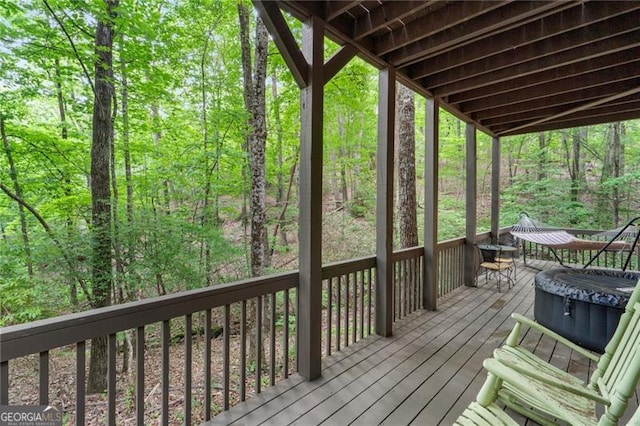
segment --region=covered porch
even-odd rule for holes
[[[519,265],[516,287],[498,293],[493,282],[475,287],[478,257],[473,244],[497,239],[500,233],[500,137],[640,117],[640,59],[639,42],[640,2],[585,2],[295,1],[253,1],[301,89],[299,270],[10,327],[0,331],[0,404],[14,404],[21,399],[15,390],[14,365],[27,356],[34,358],[33,394],[29,403],[59,404],[61,396],[51,389],[66,379],[68,421],[83,426],[88,411],[99,410],[103,423],[216,424],[378,424],[450,424],[474,397],[484,378],[480,363],[502,342],[512,325],[509,316],[513,311],[531,316],[533,305],[533,271]],[[377,171],[376,252],[369,257],[326,265],[322,261],[323,86],[356,54],[380,69]],[[393,247],[395,85],[399,81],[426,98],[425,201],[423,246],[402,250]],[[438,241],[438,109],[446,108],[466,124],[466,235],[452,241]],[[479,130],[493,137],[491,231],[478,234],[476,194],[476,134]],[[97,402],[86,395],[87,352],[92,338],[108,338],[108,390]],[[533,333],[525,338],[537,353],[586,378],[592,366],[584,360],[553,346]],[[153,350],[157,361],[142,355],[125,374],[118,337],[125,332],[134,334],[138,355]],[[282,10],[303,21],[302,47],[298,46]],[[61,379],[53,366],[62,347],[65,362],[73,365],[74,376]],[[338,53],[324,60],[325,36],[339,44]],[[249,357],[251,340],[266,348]],[[247,327],[256,323],[255,336]]]

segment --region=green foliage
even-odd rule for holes
[[[47,284],[29,279],[25,268],[13,262],[10,256],[0,256],[0,327],[18,323],[22,323],[44,318],[56,311],[56,301],[55,292],[45,288]]]

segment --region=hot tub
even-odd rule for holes
[[[562,269],[545,270],[535,275],[535,301],[534,314],[536,321],[583,347],[602,353],[615,330],[631,293],[640,278],[640,272],[598,269]]]

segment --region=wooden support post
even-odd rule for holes
[[[435,99],[426,98],[425,124],[425,168],[424,172],[425,194],[424,227],[424,257],[423,298],[422,304],[424,309],[435,310],[436,306],[438,285],[438,255],[437,251],[438,225],[438,176],[439,170],[438,166],[439,148],[439,102]]]
[[[464,282],[466,286],[475,286],[476,260],[475,239],[477,228],[477,203],[476,199],[477,185],[477,159],[476,126],[467,122],[465,135],[466,139],[466,230],[465,235],[466,241],[465,246],[464,269]]]
[[[500,163],[500,140],[497,136],[492,139],[492,164],[491,187],[491,239],[498,243],[499,234],[500,210],[500,170],[501,172]]]
[[[299,255],[298,336],[297,348],[298,360],[298,372],[309,381],[321,376],[322,254],[322,179],[323,157],[323,67],[324,63],[323,52],[324,22],[315,16],[305,23],[303,29],[303,54],[310,65],[309,84],[301,90],[301,142],[300,153],[299,248]]]
[[[393,323],[393,246],[393,210],[394,142],[395,110],[395,68],[385,68],[380,71],[379,76],[378,131],[377,164],[376,241],[376,307],[375,311],[376,319],[375,325],[377,334],[383,336],[391,336]]]

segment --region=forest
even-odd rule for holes
[[[0,0],[0,169],[0,326],[8,325],[297,268],[297,174],[300,120],[298,87],[249,2],[242,0],[128,0]],[[637,215],[640,199],[635,189],[640,178],[640,121],[630,121],[501,139],[501,227],[515,223],[521,210],[551,226],[610,230]],[[323,263],[375,253],[377,70],[356,57],[325,87]],[[445,111],[440,111],[439,240],[464,236],[465,164],[464,123]],[[409,148],[412,152],[418,229],[424,207],[424,99],[399,89],[400,118],[409,122]],[[489,229],[491,137],[478,133],[478,229]],[[339,48],[326,41],[327,57]],[[395,220],[404,215],[399,201]],[[299,30],[301,25],[291,18],[291,25]],[[400,182],[397,194],[405,192]]]

